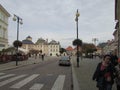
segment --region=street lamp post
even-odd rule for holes
[[[76,25],[77,35],[77,41],[78,39],[78,18],[80,15],[78,11],[78,9],[77,9],[75,21],[76,21]],[[79,47],[77,43],[77,67],[79,67]]]
[[[96,43],[98,40],[98,38],[93,38],[92,40],[94,43],[96,47]]]
[[[23,24],[22,20],[23,19],[18,16],[14,14],[13,21],[16,21],[17,19],[17,42],[19,39],[19,24]],[[16,62],[16,67],[18,64],[18,45],[17,47],[17,54],[16,52],[17,57]]]
[[[96,50],[97,49],[97,47],[96,43],[98,40],[98,38],[93,38],[92,41],[94,42],[95,46]],[[95,50],[95,54],[94,52],[95,56],[96,58],[96,54],[97,54]]]

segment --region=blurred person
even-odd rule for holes
[[[98,63],[97,67],[93,75],[92,79],[95,80],[96,80],[97,84],[98,85],[96,85],[99,90],[112,90],[112,86],[114,82],[114,76],[113,72],[114,74],[114,69],[112,68],[114,68],[110,61],[111,60],[111,56],[109,55],[105,55],[103,58],[102,62]]]
[[[42,54],[42,60],[44,60],[44,58],[45,54]]]
[[[111,54],[111,62],[115,67],[118,63],[118,57],[115,51],[111,52],[110,56]]]
[[[116,71],[115,76],[116,76],[115,79],[117,90],[120,90],[120,57],[118,60],[118,64],[115,68]]]

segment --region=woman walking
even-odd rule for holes
[[[115,79],[117,90],[120,90],[120,57],[118,60],[118,65],[116,66],[115,67],[116,72],[115,75],[116,76]]]
[[[93,75],[93,80],[96,80],[97,81],[97,85],[95,86],[97,86],[99,90],[112,90],[112,86],[114,82],[113,78],[114,80],[114,74],[113,76],[114,70],[114,68],[110,61],[111,57],[110,55],[106,55],[103,57],[103,61],[98,64],[96,69]]]

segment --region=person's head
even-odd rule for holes
[[[103,61],[106,63],[110,63],[111,57],[110,55],[106,55],[103,57]]]

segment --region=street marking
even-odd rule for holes
[[[4,75],[6,73],[0,73],[0,75]]]
[[[59,75],[53,86],[51,90],[62,90],[63,88],[65,77],[65,75]]]
[[[10,87],[13,88],[20,88],[31,81],[32,80],[38,76],[40,75],[38,74],[33,74],[33,75],[17,83]]]
[[[1,79],[13,76],[16,74],[7,74],[9,75],[1,76],[0,79]]]
[[[32,90],[41,90],[41,88],[45,85],[41,84],[35,83],[37,84],[35,84],[29,89]]]
[[[27,75],[19,75],[21,76],[17,76],[4,81],[0,82],[0,87],[5,85],[9,83],[18,79],[26,76]]]

